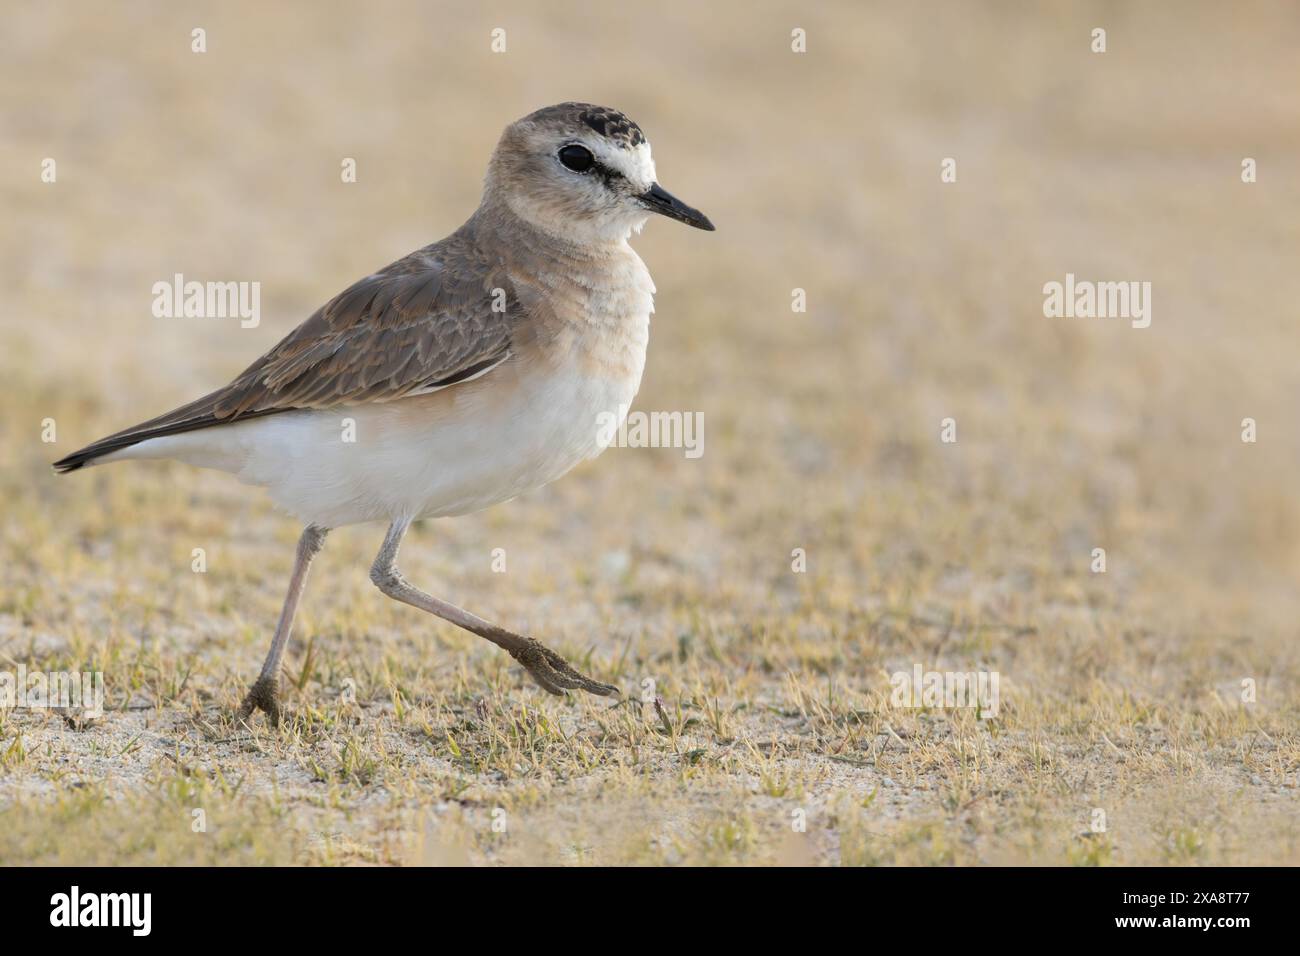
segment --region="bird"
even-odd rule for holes
[[[628,240],[655,214],[710,232],[712,221],[659,186],[650,144],[639,125],[618,109],[568,101],[534,111],[506,127],[490,157],[479,206],[459,229],[344,288],[228,384],[172,411],[109,435],[53,463],[57,474],[124,460],[168,459],[227,472],[268,491],[273,503],[302,523],[285,600],[262,669],[238,708],[240,721],[262,711],[273,724],[281,722],[280,668],[311,563],[333,528],[376,521],[388,527],[369,574],[381,593],[477,634],[509,653],[544,691],[562,696],[569,690],[620,697],[619,688],[584,675],[541,642],[483,619],[408,582],[397,565],[399,546],[414,521],[475,513],[551,482],[605,449],[609,420],[621,423],[641,383],[656,286]]]

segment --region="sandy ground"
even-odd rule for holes
[[[6,295],[0,318],[0,671],[101,671],[108,706],[94,721],[46,710],[0,709],[0,862],[207,863],[1153,864],[1298,862],[1297,622],[1300,539],[1296,254],[1300,249],[1300,18],[1289,4],[1065,4],[1032,14],[1013,4],[501,4],[57,4],[4,2],[0,46],[0,270]],[[715,235],[654,221],[636,242],[660,289],[639,409],[704,413],[704,451],[617,448],[551,486],[479,515],[420,526],[403,549],[406,576],[431,591],[546,641],[629,693],[628,703],[545,697],[494,647],[380,596],[365,574],[383,529],[338,530],[315,566],[287,664],[287,724],[237,726],[230,715],[266,651],[299,529],[254,488],[175,464],[124,464],[55,478],[50,460],[222,384],[345,284],[456,227],[475,206],[485,161],[503,124],[541,105],[577,97],[624,108],[650,135],[662,183],[716,221]],[[200,280],[260,281],[262,323],[153,317],[151,287],[179,272]],[[1153,284],[1149,328],[1121,319],[1045,318],[1043,285],[1067,275]],[[890,675],[922,671],[997,673],[998,716],[947,706],[897,707]],[[1107,29],[1107,53],[1089,51],[1092,28]],[[339,181],[346,157],[357,160],[357,183]],[[191,52],[193,28],[206,29],[207,53]],[[807,53],[791,52],[792,29],[806,30]]]

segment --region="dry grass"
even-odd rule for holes
[[[1031,15],[1015,4],[884,5],[514,5],[146,5],[115,11],[9,1],[0,43],[0,106],[4,113],[0,431],[0,668],[102,669],[110,711],[80,730],[54,714],[0,710],[0,861],[132,863],[988,863],[1121,864],[1298,862],[1297,579],[1300,569],[1296,343],[1300,21],[1288,4],[1058,5]],[[715,236],[653,222],[637,244],[660,286],[641,408],[704,411],[706,452],[616,449],[553,486],[478,516],[420,527],[403,552],[408,578],[485,615],[532,632],[634,694],[632,703],[547,699],[486,643],[381,598],[365,577],[380,528],[336,531],[315,568],[290,656],[292,721],[281,730],[235,728],[228,715],[260,662],[281,600],[297,528],[232,478],[170,465],[122,465],[55,479],[47,463],[84,442],[219,385],[345,283],[455,227],[476,202],[482,165],[503,123],[541,104],[576,97],[623,107],[649,131],[664,183],[719,223]],[[173,275],[262,281],[263,325],[152,318],[149,288]],[[1043,318],[1041,286],[1064,276],[1153,282],[1153,325]],[[889,673],[923,668],[1001,673],[1000,716],[890,706]],[[635,701],[647,679],[666,705],[661,715]],[[1108,27],[1110,53],[1088,53],[1088,30]],[[359,183],[339,184],[341,157],[358,158]],[[491,27],[508,28],[508,54],[488,52]],[[1241,157],[1259,159],[1259,183],[1239,182]],[[809,53],[789,53],[791,27],[808,29]],[[959,158],[958,184],[938,182],[944,156]],[[189,53],[191,27],[207,28],[209,53]],[[58,159],[58,184],[38,181],[42,157]],[[1108,573],[1089,573],[1091,548],[1107,548]],[[1238,439],[1245,416],[1259,421],[1258,444]],[[809,312],[790,312],[792,288],[807,289]],[[938,441],[946,416],[958,420],[958,443]],[[57,420],[58,444],[40,442],[42,419]],[[807,549],[808,572],[791,573],[791,549]],[[492,549],[506,549],[508,573],[491,573]]]

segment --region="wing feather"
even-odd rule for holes
[[[486,373],[509,354],[512,329],[523,311],[503,269],[486,261],[471,243],[454,235],[355,283],[329,301],[225,387],[166,414],[111,435],[55,463],[58,471],[72,470],[101,455],[147,439],[301,408],[324,408],[366,402],[383,402],[448,386]],[[496,290],[505,290],[505,311],[492,308],[501,299]]]

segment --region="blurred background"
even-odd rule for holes
[[[114,633],[184,655],[228,639],[201,667],[232,696],[262,653],[297,529],[232,479],[167,465],[121,465],[54,479],[51,459],[221,385],[349,282],[455,229],[477,205],[484,165],[504,124],[545,104],[575,99],[619,107],[651,140],[662,184],[718,224],[708,236],[656,220],[633,242],[659,286],[639,409],[703,411],[706,453],[695,461],[672,449],[616,450],[552,487],[485,514],[423,530],[410,561],[488,615],[551,628],[564,606],[574,642],[615,658],[626,635],[642,660],[671,659],[684,633],[713,633],[719,659],[779,675],[788,664],[854,682],[947,648],[917,621],[996,622],[1034,637],[981,636],[969,654],[1042,696],[1077,691],[1083,678],[1135,693],[1184,695],[1254,674],[1293,696],[1300,541],[1297,314],[1300,297],[1300,11],[1291,3],[503,3],[4,3],[0,43],[0,370],[3,630],[11,653]],[[364,573],[379,529],[346,530],[308,597],[309,615],[343,647],[376,615],[399,631],[414,623],[375,606]],[[260,281],[262,323],[153,317],[151,286],[180,272],[188,279]],[[1152,323],[1043,317],[1043,283],[1078,278],[1152,283]],[[216,555],[201,596],[175,574],[199,539]],[[508,594],[481,557],[498,544],[512,555]],[[808,574],[790,574],[791,549],[807,550]],[[1107,549],[1107,574],[1089,573],[1094,547]],[[958,443],[940,443],[940,421],[956,419]],[[42,419],[57,420],[57,445],[41,444]],[[339,181],[343,158],[357,159],[357,183]],[[57,160],[57,184],[40,181],[43,158]],[[882,616],[896,611],[913,624],[882,631]],[[940,163],[956,158],[957,182],[941,183]],[[193,28],[206,30],[207,53],[190,52]],[[1257,160],[1258,182],[1241,182],[1244,157]],[[1257,421],[1258,442],[1241,442],[1244,417]],[[791,52],[792,29],[806,30],[806,53]],[[1090,51],[1095,27],[1106,29],[1107,52]],[[806,290],[807,313],[791,311],[793,289]],[[493,29],[505,29],[506,53],[491,52]]]
[[[664,453],[642,453],[590,475],[594,482],[647,481],[672,462],[674,501],[714,505],[745,534],[757,518],[789,521],[795,537],[844,534],[840,510],[863,519],[897,495],[928,523],[956,510],[965,519],[937,530],[956,563],[1069,565],[1104,541],[1118,576],[1138,575],[1179,605],[1240,590],[1243,613],[1290,619],[1300,558],[1300,496],[1293,493],[1300,397],[1295,304],[1300,293],[1298,15],[1287,3],[1225,10],[1216,4],[1065,4],[1030,13],[1017,4],[672,5],[638,12],[597,5],[323,4],[129,4],[96,8],[6,2],[3,39],[4,362],[8,458],[27,467],[9,502],[82,494],[93,481],[139,480],[139,473],[50,482],[43,460],[221,384],[347,283],[456,227],[476,206],[485,162],[504,124],[544,104],[575,98],[623,108],[648,131],[665,184],[719,222],[718,236],[699,236],[653,222],[637,245],[661,288],[641,408],[704,410],[709,453],[691,469]],[[1141,331],[1122,321],[1043,318],[1042,285],[1069,272],[1086,279],[1152,281],[1154,323]],[[191,279],[261,281],[263,322],[252,330],[231,321],[153,318],[151,285],[179,271]],[[65,410],[57,449],[34,447],[40,418]],[[958,419],[957,447],[937,442],[940,419]],[[1241,418],[1257,419],[1259,443],[1240,442]],[[1259,182],[1241,183],[1240,161],[1257,158]],[[1090,53],[1090,30],[1108,30],[1108,52]],[[942,158],[957,159],[958,183],[940,183]],[[358,160],[358,182],[340,183],[342,158]],[[808,313],[791,313],[791,289],[807,290]],[[57,184],[40,181],[42,158],[57,160]],[[207,30],[207,53],[190,52],[193,27]],[[807,53],[790,51],[792,28],[807,30]],[[507,53],[490,52],[493,28],[506,29]],[[852,549],[833,562],[851,571]]]

